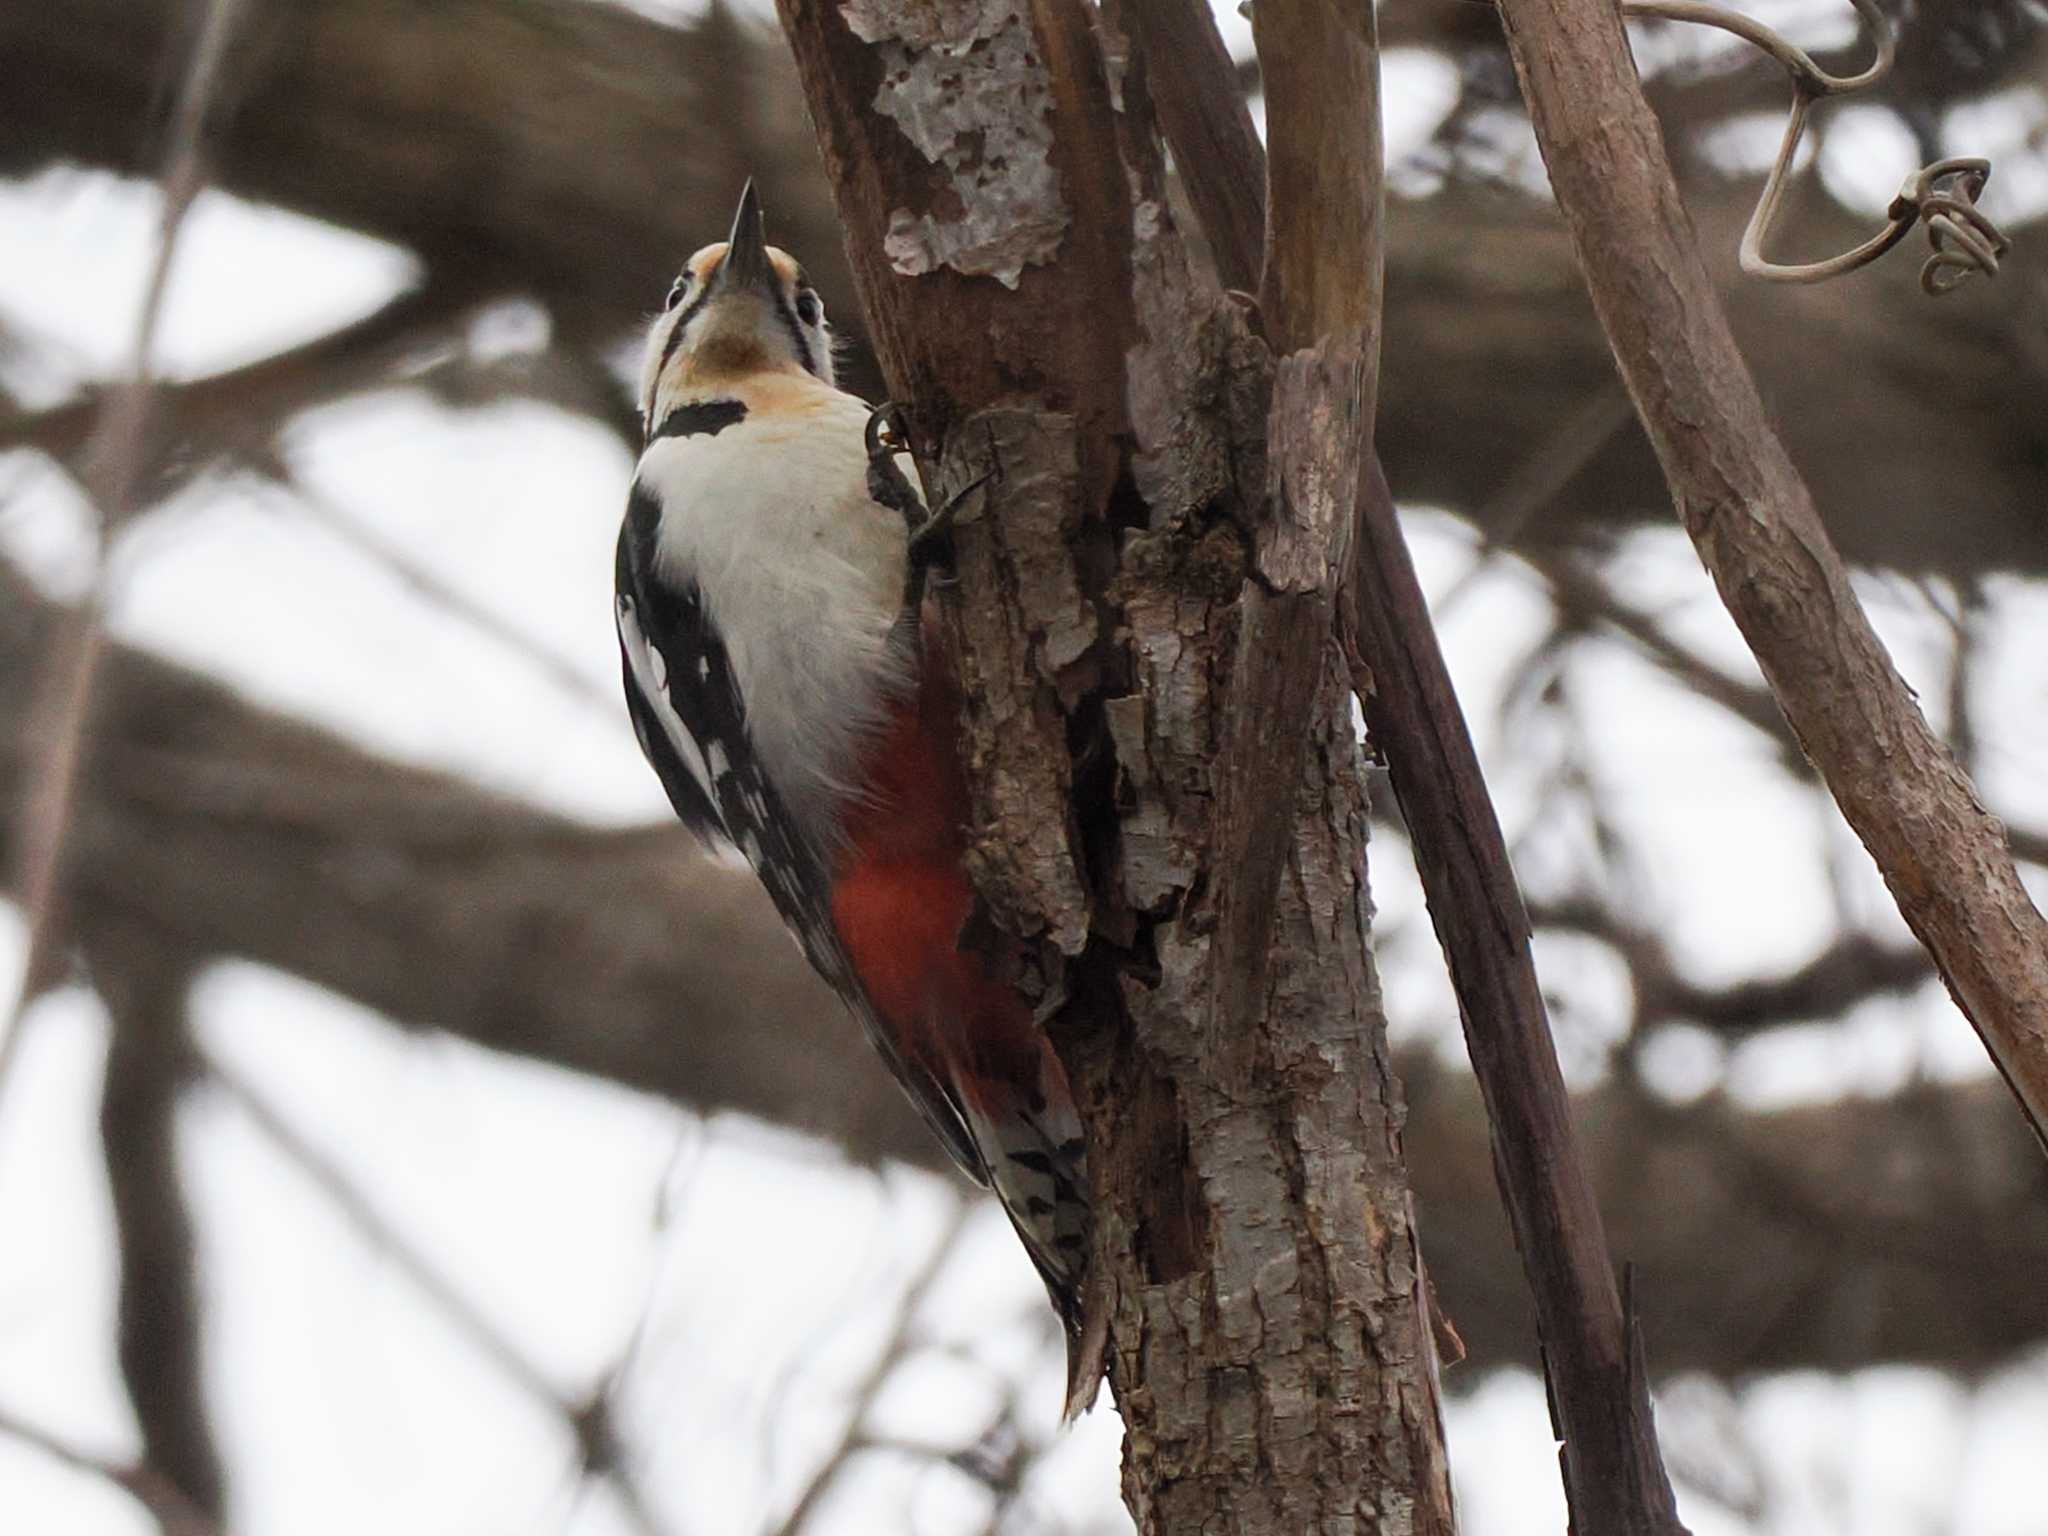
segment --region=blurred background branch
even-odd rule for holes
[[[264,8],[242,105],[247,120],[214,169],[223,187],[383,238],[411,253],[443,292],[531,295],[547,307],[558,353],[613,345],[666,288],[679,257],[701,243],[709,214],[749,168],[787,246],[805,253],[842,331],[858,332],[858,314],[789,63],[770,31],[719,6],[687,28],[581,0],[459,0],[426,9],[384,0],[299,0]],[[2022,229],[2002,287],[1938,307],[1880,272],[1798,293],[1725,285],[1733,322],[1822,506],[1858,509],[1832,530],[1849,558],[1907,569],[2048,568],[2048,525],[2028,513],[2048,424],[2009,403],[2048,383],[2041,322],[2048,313],[2048,258]],[[1387,330],[1379,441],[1390,479],[1404,499],[1476,513],[1615,376],[1560,226],[1540,201],[1462,170],[1482,153],[1464,137],[1503,97],[1507,63],[1490,9],[1461,0],[1388,5],[1388,47],[1443,47],[1459,72],[1457,96],[1436,139],[1397,179],[1389,233]],[[0,19],[0,83],[18,107],[0,168],[19,175],[56,161],[132,171],[148,166],[159,60],[184,11],[180,0],[85,0],[62,13],[19,6]],[[1914,99],[1933,112],[2040,76],[2048,47],[2024,3],[1919,3],[1899,37],[1903,63],[1873,99]],[[1708,132],[1742,110],[1778,102],[1782,83],[1738,54],[1656,73],[1649,88],[1685,172],[1687,203],[1717,275],[1729,279],[1753,191],[1707,159]],[[1664,517],[1667,497],[1646,441],[1630,426],[1558,488],[1574,510],[1544,541]],[[216,396],[225,418],[252,430],[310,402],[251,377]],[[1853,244],[1856,214],[1810,189],[1796,207],[1804,239]],[[1858,390],[1817,402],[1789,336],[1824,351]],[[718,124],[677,154],[675,124]],[[1961,51],[1968,66],[1933,72],[1925,62]]]

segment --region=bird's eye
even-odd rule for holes
[[[687,274],[678,277],[668,293],[664,307],[665,312],[674,310],[684,297],[689,287],[690,279]]]
[[[795,307],[798,318],[803,324],[815,326],[821,318],[821,305],[816,293],[807,287],[798,291],[795,302]]]

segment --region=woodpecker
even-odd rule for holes
[[[887,415],[836,387],[831,336],[818,295],[793,257],[766,244],[761,207],[749,181],[727,238],[690,256],[648,334],[638,396],[644,439],[618,544],[616,614],[628,708],[639,741],[683,823],[746,856],[808,959],[860,1019],[885,1062],[964,1172],[995,1193],[1047,1288],[1068,1337],[1067,1420],[1089,1405],[1103,1372],[1107,1320],[1085,1302],[1088,1222],[1084,1141],[1065,1072],[1027,1007],[958,942],[975,899],[963,866],[968,801],[954,734],[957,694],[923,637],[924,576],[951,510],[931,517],[895,464]]]

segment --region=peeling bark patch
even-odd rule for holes
[[[1268,469],[1272,516],[1255,530],[1255,563],[1261,575],[1278,592],[1327,590],[1346,551],[1357,493],[1363,357],[1354,342],[1332,337],[1318,347],[1281,358],[1275,377],[1269,429],[1271,453]]]
[[[948,179],[939,210],[918,215],[903,207],[892,210],[884,246],[895,271],[915,277],[946,266],[971,276],[991,276],[1014,290],[1026,265],[1052,262],[1071,219],[1051,156],[1051,82],[1025,8],[1013,0],[955,0],[911,9],[877,0],[845,0],[840,9],[853,33],[875,46],[885,73],[873,107],[896,123],[926,160],[945,169]]]

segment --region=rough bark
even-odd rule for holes
[[[1081,3],[1010,6],[785,0],[783,6],[884,375],[912,412],[938,496],[991,471],[976,515],[962,526],[946,632],[963,671],[977,874],[992,919],[988,942],[1047,1016],[1085,1106],[1095,1208],[1094,1279],[1113,1309],[1113,1384],[1126,1422],[1125,1496],[1143,1531],[1451,1528],[1433,1365],[1400,1146],[1401,1115],[1366,938],[1363,783],[1342,664],[1326,634],[1347,509],[1336,483],[1360,441],[1357,338],[1315,335],[1272,376],[1239,308],[1190,268],[1167,209],[1142,62]],[[1324,617],[1285,694],[1253,683],[1290,595]],[[1270,769],[1282,744],[1298,749],[1294,771]],[[1269,409],[1283,452],[1264,454]]]
[[[1966,775],[1929,727],[1868,622],[1803,480],[1770,422],[1716,297],[1668,165],[1660,132],[1639,88],[1621,16],[1610,0],[1500,0],[1514,57],[1550,174],[1605,330],[1671,485],[1685,527],[1806,752],[1879,868],[1904,915],[2048,1146],[2048,927],[2021,886],[2002,825],[1984,809]]]
[[[664,291],[679,257],[714,233],[744,174],[757,176],[778,239],[805,252],[841,322],[855,318],[837,231],[786,58],[772,35],[725,17],[686,31],[584,0],[453,0],[433,7],[388,0],[283,0],[252,17],[253,46],[239,67],[241,125],[214,174],[236,194],[297,209],[412,249],[446,294],[532,293],[547,304],[566,346],[607,346]],[[1930,306],[1907,274],[1880,268],[1840,284],[1795,292],[1733,282],[1733,256],[1754,188],[1699,177],[1686,190],[1737,333],[1848,558],[1914,569],[2048,568],[2048,414],[2024,408],[2047,387],[2048,241],[2024,228],[2003,278]],[[1616,379],[1554,209],[1509,190],[1455,177],[1426,202],[1398,205],[1389,226],[1389,305],[1378,442],[1390,478],[1404,497],[1506,526],[1503,492],[1571,430],[1585,406]],[[18,175],[57,161],[148,171],[163,103],[159,86],[185,0],[77,0],[77,4],[0,7],[0,95],[10,106],[0,170]],[[1545,542],[1665,517],[1669,497],[1646,439],[1627,419],[1592,443],[1538,514],[1510,532]],[[1783,78],[1765,68],[1703,82],[1669,77],[1651,83],[1676,143],[1739,109],[1780,103]],[[1499,30],[1484,8],[1458,3],[1388,7],[1406,39],[1460,49]],[[1844,248],[1858,224],[1816,191],[1801,201],[1791,235],[1800,249]],[[256,428],[299,402],[251,376],[217,418]],[[1818,353],[1855,389],[1817,391],[1808,358]],[[1476,93],[1490,66],[1480,56],[1468,84]]]
[[[854,1158],[941,1168],[944,1156],[827,991],[799,964],[751,876],[704,858],[678,828],[599,832],[499,798],[463,781],[379,759],[163,661],[115,647],[102,686],[103,751],[85,785],[70,907],[75,932],[138,925],[196,965],[218,957],[247,957],[327,987],[406,1027],[438,1030],[710,1112],[741,1112],[831,1137]],[[1576,1113],[1616,1256],[1635,1264],[1650,1356],[1658,1371],[1744,1372],[1908,1361],[1974,1373],[2048,1339],[2048,1176],[1996,1084],[1762,1115],[1712,1102],[1677,1110],[1615,1088],[1579,1098]],[[1528,1299],[1495,1195],[1486,1119],[1471,1080],[1414,1050],[1398,1062],[1412,1104],[1407,1137],[1437,1295],[1472,1353],[1468,1370],[1535,1361]],[[42,605],[0,566],[0,799],[12,796],[19,764],[20,701],[47,626]],[[1779,1024],[1837,1011],[1799,992]]]
[[[1371,737],[1388,768],[1448,965],[1493,1142],[1495,1170],[1531,1292],[1571,1517],[1576,1529],[1678,1531],[1649,1402],[1647,1373],[1610,1264],[1605,1233],[1574,1127],[1530,950],[1528,917],[1381,469],[1367,442],[1346,491],[1357,518],[1337,618]],[[1268,326],[1286,319],[1284,290],[1314,284],[1319,264],[1368,274],[1333,296],[1337,305],[1378,321],[1378,254],[1372,234],[1346,240],[1346,221],[1299,217],[1379,157],[1376,120],[1363,143],[1348,143],[1322,126],[1329,100],[1376,97],[1349,78],[1344,37],[1300,33],[1301,15],[1269,10],[1255,27],[1264,69],[1276,231],[1293,221],[1294,249],[1276,233],[1270,238],[1265,303]],[[1213,154],[1207,141],[1178,149],[1195,206],[1229,209],[1231,197],[1206,183],[1225,175],[1267,176],[1266,148],[1228,111],[1236,86],[1214,57],[1183,45],[1158,61],[1171,75],[1162,87],[1186,98],[1215,135],[1235,128],[1230,152]],[[1210,231],[1220,262],[1251,263],[1251,252],[1231,249],[1243,232],[1227,224]],[[1215,32],[1210,13],[1188,0],[1178,18],[1181,32]],[[1175,0],[1148,0],[1156,33]]]

